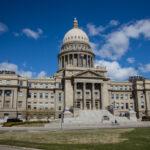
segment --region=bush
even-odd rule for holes
[[[49,123],[49,121],[27,121],[23,122],[13,122],[3,123],[3,127],[10,127],[18,125],[32,124],[43,123]]]

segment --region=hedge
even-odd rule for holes
[[[3,127],[11,127],[17,125],[31,124],[42,123],[49,123],[49,121],[27,121],[23,122],[13,122],[3,123]]]

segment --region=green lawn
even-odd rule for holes
[[[0,133],[0,144],[11,145],[29,147],[42,149],[49,150],[149,150],[150,148],[150,128],[138,128],[136,129],[112,129],[90,130],[86,130],[68,131],[64,131],[34,132],[10,132]]]

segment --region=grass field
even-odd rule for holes
[[[55,131],[31,132],[6,132],[0,133],[0,144],[11,145],[29,147],[42,149],[49,150],[149,150],[150,148],[150,128],[138,128],[136,129],[109,129],[93,130],[89,130],[59,131]]]

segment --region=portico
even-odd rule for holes
[[[74,107],[76,107],[80,109],[87,110],[91,109],[93,110],[98,109],[102,109],[102,94],[101,92],[103,87],[103,83],[89,82],[90,81],[84,82],[86,81],[81,82],[81,79],[80,81],[76,81],[74,84]]]

